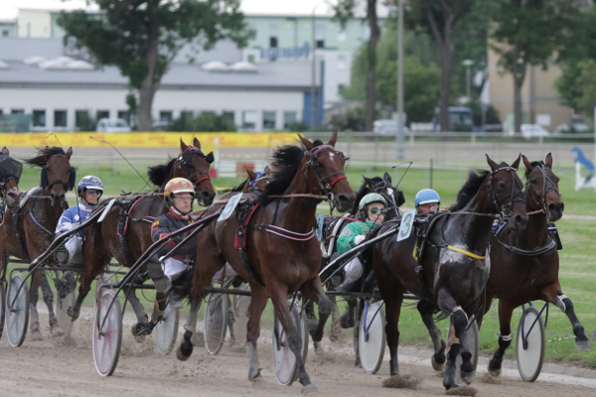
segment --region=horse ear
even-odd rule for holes
[[[499,165],[490,158],[488,154],[486,154],[487,160],[488,163],[491,168],[492,171],[494,171],[498,169],[499,167]]]
[[[180,148],[182,152],[186,151],[188,147],[184,142],[181,137],[180,139]]]
[[[5,145],[2,150],[2,153],[7,156],[9,156],[10,153],[7,147]]]
[[[526,168],[526,174],[529,174],[533,168],[530,161],[525,157],[527,156],[522,155],[522,157],[524,164]]]
[[[269,166],[266,166],[264,170],[264,172],[266,175],[270,175],[271,174],[271,170]]]
[[[255,181],[257,176],[256,173],[255,173],[250,170],[245,166],[245,170],[248,175],[249,180],[254,181]]]
[[[372,185],[372,183],[370,179],[364,176],[363,177],[363,178],[366,184],[366,188],[370,188]]]
[[[383,176],[383,179],[390,184],[392,183],[392,179],[390,175],[386,172],[385,172]]]
[[[196,137],[194,137],[193,144],[193,145],[199,149],[201,149],[201,145],[199,141]]]
[[[334,147],[336,143],[338,135],[338,129],[335,129],[332,134],[332,136],[328,143],[330,145]]]
[[[68,147],[70,148],[66,151],[65,155],[68,160],[70,160],[71,157],[73,153],[73,151],[72,147]]]
[[[516,170],[518,170],[520,162],[522,156],[521,152],[518,156],[518,158],[512,163],[511,167],[515,169]]]
[[[552,169],[552,163],[553,161],[551,153],[548,153],[545,159],[545,165]]]
[[[309,151],[314,147],[313,143],[309,141],[309,140],[305,138],[300,134],[298,134],[298,136],[300,140],[306,149]]]

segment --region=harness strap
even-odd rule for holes
[[[336,183],[340,180],[342,179],[346,179],[347,180],[346,176],[344,175],[339,175],[338,177],[333,180],[333,181],[329,184],[333,187],[335,183]]]
[[[36,218],[34,216],[30,210],[29,213],[29,214],[31,218],[35,223],[38,226],[44,231],[50,235],[52,236],[55,234],[51,232],[38,222]]]
[[[130,214],[134,209],[139,202],[145,197],[143,196],[142,196],[133,202],[128,211],[126,211],[126,215],[125,213],[126,218],[124,222],[124,227],[122,233],[118,233],[118,235],[124,236],[127,232],[128,227],[130,220]]]
[[[300,233],[294,232],[274,225],[260,224],[258,225],[251,225],[251,227],[258,230],[262,230],[276,235],[290,240],[299,241],[307,241],[316,235],[314,228],[308,233]]]
[[[207,175],[203,177],[198,180],[199,181],[194,182],[195,186],[202,182],[202,181],[206,180],[210,180],[212,178],[208,175]]]
[[[448,245],[447,244],[446,248],[463,254],[472,258],[482,260],[486,258],[486,256],[480,256],[473,253],[454,246]]]

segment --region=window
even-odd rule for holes
[[[98,110],[97,112],[97,116],[96,118],[98,121],[103,118],[108,118],[110,117],[110,113],[109,110]]]
[[[90,118],[88,110],[75,110],[75,127],[81,131],[87,131],[94,130],[95,126],[93,122]]]
[[[24,110],[22,109],[12,109],[11,112],[11,114],[16,115],[22,115],[24,114]]]
[[[122,110],[117,112],[117,118],[126,120],[128,122],[129,120],[128,111],[122,111]]]
[[[54,113],[54,127],[59,127],[63,128],[67,126],[67,114],[66,110],[55,110]]]
[[[278,41],[277,37],[270,37],[270,47],[273,48],[277,48],[278,46]]]
[[[293,127],[297,122],[297,112],[288,111],[284,113],[284,129],[289,129]]]
[[[4,37],[8,37],[9,35],[9,30],[5,29],[2,32],[2,36]]]
[[[46,111],[44,110],[33,110],[33,120],[32,118],[33,127],[45,127],[46,125]]]
[[[270,111],[264,111],[263,114],[263,129],[274,129],[276,125],[276,112]]]
[[[272,48],[277,48],[278,46],[278,28],[277,24],[272,24],[270,25],[269,26],[269,35],[270,39],[269,40],[271,49]]]
[[[244,129],[255,129],[258,118],[258,113],[255,111],[244,111],[243,114],[243,123],[242,125]]]
[[[159,120],[160,122],[169,123],[171,122],[173,118],[172,111],[161,111]]]
[[[325,26],[323,25],[320,25],[316,26],[316,48],[325,48],[324,42],[325,40]]]
[[[223,111],[222,113],[222,117],[231,120],[233,123],[235,119],[235,112],[231,111]]]

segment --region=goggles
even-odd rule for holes
[[[383,208],[372,207],[369,211],[372,214],[376,214],[380,212],[381,215],[386,215],[387,213],[387,209]]]

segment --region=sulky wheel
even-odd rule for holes
[[[525,313],[522,317],[518,329],[516,341],[516,348],[517,364],[520,375],[524,381],[531,382],[535,381],[538,377],[541,371],[544,359],[545,347],[545,333],[543,321],[537,309],[533,307],[525,309]]]
[[[227,326],[228,306],[228,299],[226,295],[217,293],[211,293],[207,299],[207,305],[205,310],[204,325],[204,332],[205,346],[208,352],[213,355],[217,355],[220,351],[224,344]]]
[[[17,347],[22,345],[25,339],[29,321],[29,293],[23,273],[17,273],[10,281],[8,292],[6,296],[6,325],[8,338],[11,345]]]
[[[474,373],[476,370],[478,365],[479,351],[479,332],[478,325],[475,319],[472,324],[468,325],[468,345],[470,346],[472,355],[471,360],[474,366]],[[457,384],[465,384],[466,382],[462,379],[460,367],[462,363],[461,355],[458,355],[456,361],[456,369],[455,380]]]
[[[112,375],[117,365],[119,357],[122,339],[122,314],[120,302],[113,289],[98,289],[100,297],[97,299],[95,309],[95,317],[93,325],[93,356],[97,372],[102,376],[108,376]]]
[[[297,379],[299,375],[295,356],[290,347],[287,339],[287,335],[274,312],[274,334],[272,340],[272,358],[275,375],[279,384],[289,386]],[[302,349],[301,349],[303,361],[306,361],[308,349],[309,337],[308,329],[304,312],[301,314],[301,308],[297,302],[291,306],[292,318],[299,332],[302,343]]]
[[[155,331],[156,331],[155,335],[158,348],[163,355],[169,354],[172,350],[176,342],[179,328],[180,310],[178,309],[172,309],[169,304],[168,304],[161,320],[156,324]]]
[[[365,308],[362,313],[362,317],[358,324],[358,352],[362,368],[366,373],[375,374],[379,369],[383,360],[386,341],[384,328],[385,322],[383,305],[381,301],[372,303],[365,302]]]

